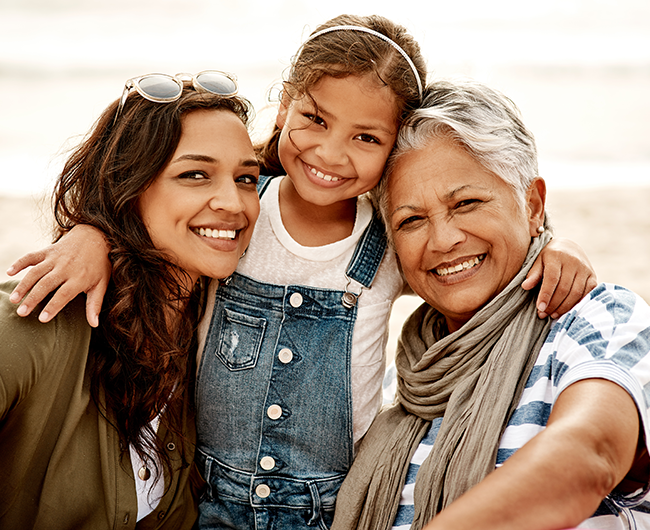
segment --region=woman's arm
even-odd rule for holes
[[[545,430],[533,438],[496,470],[445,509],[426,526],[424,530],[492,530],[550,530],[575,527],[593,514],[604,497],[608,494],[629,474],[635,475],[634,466],[641,466],[648,457],[639,441],[640,425],[637,409],[632,398],[623,388],[612,382],[601,379],[587,379],[575,383],[566,388],[557,399]]]
[[[108,255],[108,245],[103,234],[96,228],[85,225],[78,225],[56,243],[39,251],[29,253],[15,262],[6,273],[11,276],[29,267],[33,267],[20,282],[12,293],[10,299],[12,303],[21,303],[17,311],[20,316],[27,316],[49,293],[56,291],[39,316],[40,322],[48,322],[66,305],[83,291],[87,294],[86,305],[86,317],[90,326],[97,327],[99,315],[112,270]]]
[[[555,238],[542,251],[522,284],[522,288],[529,290],[542,281],[537,303],[539,318],[546,318],[549,314],[553,319],[557,318],[571,309],[589,292],[594,289],[597,284],[596,274],[583,249],[573,241],[565,238]]]

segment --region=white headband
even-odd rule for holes
[[[302,46],[319,36],[333,31],[346,30],[364,32],[375,36],[383,40],[392,46],[397,51],[400,53],[409,65],[417,81],[418,91],[420,99],[422,98],[423,91],[421,79],[415,66],[408,54],[395,42],[384,34],[371,29],[360,26],[350,25],[341,25],[324,29],[311,35],[304,41]]]

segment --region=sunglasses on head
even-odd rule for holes
[[[215,70],[207,70],[194,75],[180,73],[174,76],[156,73],[148,74],[132,78],[126,81],[123,93],[118,106],[114,122],[115,123],[122,110],[130,92],[133,88],[144,98],[150,101],[160,103],[168,103],[178,100],[183,92],[183,80],[191,80],[194,89],[199,92],[207,92],[223,96],[232,96],[237,93],[238,89],[234,76]]]

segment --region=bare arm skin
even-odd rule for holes
[[[638,444],[640,424],[636,407],[630,395],[621,387],[612,382],[600,379],[589,379],[573,383],[558,397],[545,430],[536,436],[484,480],[446,508],[426,526],[424,530],[522,530],[554,530],[575,527],[594,513],[603,498],[627,477],[647,481],[647,453],[642,444]],[[638,469],[645,469],[645,477],[639,477]]]

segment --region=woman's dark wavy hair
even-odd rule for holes
[[[296,99],[309,94],[311,89],[325,76],[343,78],[352,75],[361,76],[374,73],[383,84],[391,88],[399,105],[398,112],[400,123],[411,110],[418,107],[421,99],[413,71],[402,55],[388,43],[374,35],[358,31],[340,30],[326,33],[304,43],[293,60],[283,87],[284,97]],[[319,26],[312,34],[330,27],[345,25],[359,26],[376,31],[388,37],[401,47],[413,62],[424,87],[426,76],[426,65],[418,44],[405,28],[383,17],[376,15],[366,16],[340,15]],[[255,147],[261,167],[261,173],[265,175],[281,175],[286,174],[279,159],[278,146],[281,129],[275,125],[269,139]]]
[[[155,248],[140,215],[138,204],[139,198],[169,162],[180,140],[183,114],[200,110],[220,110],[234,112],[247,127],[252,109],[247,100],[239,97],[223,97],[209,93],[199,93],[187,84],[176,102],[161,104],[148,101],[135,92],[131,94],[116,121],[117,100],[105,110],[81,145],[70,156],[57,182],[54,193],[55,235],[57,240],[77,224],[93,225],[104,233],[111,249],[109,255],[113,268],[112,277],[104,303],[99,327],[93,330],[91,341],[91,359],[92,395],[100,410],[117,429],[124,448],[131,444],[145,461],[154,465],[157,478],[162,472],[146,454],[155,453],[166,471],[171,473],[171,462],[160,440],[149,426],[150,420],[165,410],[160,422],[182,439],[182,418],[172,413],[183,409],[181,402],[191,387],[194,362],[195,331],[198,315],[200,289],[197,285],[192,293],[185,288],[187,275],[169,260],[165,254]]]

